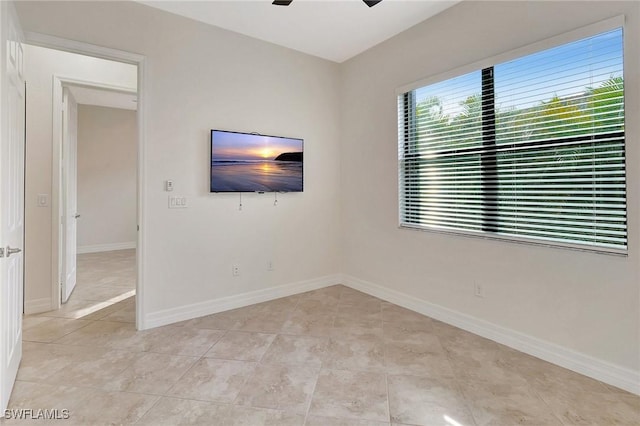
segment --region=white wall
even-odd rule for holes
[[[52,288],[51,242],[52,238],[51,200],[52,188],[52,111],[53,75],[98,82],[124,87],[137,87],[137,68],[130,65],[25,45],[25,76],[27,84],[27,142],[26,165],[25,239],[25,312],[30,313],[49,310]],[[37,207],[37,194],[47,194],[49,198],[49,207]]]
[[[81,215],[78,221],[77,238],[78,252],[98,251],[112,247],[135,246],[137,235],[136,227],[137,223],[137,120],[136,111],[89,105],[78,105],[78,211]]]
[[[19,2],[17,8],[25,29],[143,54],[147,57],[147,93],[145,195],[147,248],[144,307],[147,317],[240,293],[344,271],[351,276],[487,322],[633,372],[640,372],[639,245],[640,121],[628,121],[629,258],[616,257],[397,229],[397,157],[396,88],[611,16],[626,13],[626,77],[628,118],[640,114],[640,60],[634,41],[640,39],[639,4],[632,2],[464,2],[339,66],[255,40],[130,3],[51,3]],[[245,196],[243,211],[239,213],[237,196],[207,194],[207,132],[212,127],[305,137],[305,193],[285,195],[276,209],[270,196]],[[167,194],[161,190],[165,178],[176,181],[176,193],[187,196],[191,205],[185,210],[167,210]],[[484,284],[485,299],[473,297],[473,281]],[[235,261],[243,266],[243,275],[233,279],[229,269]],[[277,269],[273,274],[262,271],[266,259],[275,259]]]
[[[16,4],[24,29],[146,55],[145,168],[142,178],[145,183],[145,285],[142,303],[146,318],[155,318],[157,323],[176,311],[190,313],[193,306],[244,292],[263,290],[278,285],[325,277],[339,272],[339,207],[335,201],[339,186],[339,72],[336,64],[130,2],[21,2]],[[305,138],[305,192],[279,195],[277,208],[272,194],[243,196],[243,211],[238,211],[238,195],[209,194],[209,130],[216,128]],[[168,179],[175,181],[174,195],[188,197],[188,209],[168,209],[168,193],[163,191],[163,182]],[[233,262],[241,265],[241,276],[233,277],[231,271]],[[267,260],[274,260],[275,271],[267,272]]]
[[[636,40],[640,39],[639,2],[474,2],[462,3],[343,64],[341,175],[342,185],[344,272],[351,276],[510,330],[546,341],[606,363],[640,373],[640,311],[639,307],[640,211],[640,123],[636,118],[640,113],[640,58]],[[461,237],[398,228],[397,111],[396,89],[412,82],[448,71],[619,14],[626,14],[625,45],[625,69],[628,169],[629,257],[619,257]],[[486,294],[484,298],[474,297],[473,282],[482,283]]]

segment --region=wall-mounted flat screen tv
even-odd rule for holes
[[[303,192],[303,139],[216,130],[211,130],[211,149],[210,192]]]

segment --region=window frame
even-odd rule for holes
[[[415,96],[410,104],[406,102],[406,96],[417,89],[474,72],[482,72],[482,92],[491,91],[494,95],[482,101],[482,111],[491,109],[491,114],[495,116],[495,93],[493,89],[493,67],[502,63],[518,59],[528,55],[597,35],[609,31],[622,27],[623,37],[623,58],[626,50],[625,23],[625,15],[620,15],[555,36],[479,61],[396,88],[396,100],[398,104],[398,111],[402,110],[407,118],[407,105],[412,105],[415,111]],[[620,249],[565,242],[556,242],[524,236],[513,236],[496,234],[494,229],[482,227],[482,231],[446,229],[440,229],[417,224],[403,223],[403,174],[404,172],[400,152],[408,153],[407,133],[412,131],[410,124],[398,114],[398,129],[398,229],[417,230],[426,232],[515,243],[553,248],[627,257],[629,252],[629,219],[628,156],[625,156],[625,182],[627,186],[625,193],[627,244],[626,249]],[[495,125],[483,130],[482,139],[484,144],[495,145]],[[491,159],[482,158],[483,167],[491,167]],[[623,78],[626,78],[626,67],[623,67]],[[484,207],[492,209],[490,201]],[[626,151],[627,141],[626,135],[624,145]],[[490,83],[487,74],[491,73]]]

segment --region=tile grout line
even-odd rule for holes
[[[304,419],[303,425],[306,425],[308,420],[315,393],[320,376],[321,375],[324,368],[323,368],[322,364],[321,364],[316,377],[312,391],[310,394],[307,409],[305,414]]]
[[[236,406],[236,401],[247,385],[256,375],[259,366],[263,365],[262,361],[265,355],[274,342],[277,338],[279,334],[277,333],[269,333],[254,331],[238,330],[234,330],[235,332],[246,333],[269,334],[275,334],[274,338],[269,344],[266,350],[261,356],[259,360],[255,361],[241,361],[244,362],[254,362],[255,366],[249,375],[242,384],[240,389],[231,402],[231,405]],[[296,307],[299,302],[299,299],[296,303]]]
[[[194,362],[189,368],[184,371],[182,375],[180,375],[178,379],[162,394],[162,397],[174,397],[170,395],[169,396],[169,392],[179,383],[182,378],[198,364],[203,358],[204,357],[201,357],[194,361]]]
[[[385,374],[385,381],[386,393],[387,399],[386,397],[387,403],[388,416],[389,424],[393,423],[392,422],[392,415],[390,405],[390,397],[388,379],[388,374],[385,370],[384,376]]]
[[[67,333],[60,336],[51,341],[41,341],[25,339],[24,336],[24,331],[26,330],[23,330],[23,342],[40,343],[54,343],[70,334],[90,325],[91,324],[85,324],[80,327],[71,331],[67,332]]]
[[[196,359],[192,365],[181,374],[178,378],[162,395],[162,397],[169,397],[168,394],[184,376],[196,366],[201,360],[205,359],[205,356],[213,346],[223,338],[227,334],[228,330],[226,330],[218,340],[211,345],[200,357]],[[148,351],[144,353],[155,353]]]
[[[85,389],[98,391],[107,393],[128,394],[141,395],[155,397],[166,397],[168,396],[161,393],[157,393],[139,392],[127,390],[115,390],[105,389],[101,387],[97,386],[86,385],[68,384],[56,384],[45,381],[28,380],[22,379],[17,379],[16,382],[30,383],[32,384],[49,386],[56,387],[60,387],[80,389]]]
[[[159,404],[160,404],[160,402],[164,396],[159,396],[159,398],[137,419],[132,423],[135,424],[139,424],[140,421]]]
[[[525,376],[525,380],[529,386],[528,387],[531,392],[535,397],[539,399],[542,403],[548,410],[551,415],[558,420],[561,424],[565,425],[567,424],[555,411],[547,402],[538,392],[535,388],[535,387],[530,385],[529,379]]]

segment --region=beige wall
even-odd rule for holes
[[[136,184],[137,158],[137,122],[136,111],[88,105],[78,105],[78,211],[81,215],[78,221],[77,240],[78,252],[97,251],[115,246],[135,246],[137,235],[136,228],[137,188]]]
[[[626,59],[627,115],[635,118],[640,112],[640,59],[634,41],[640,39],[639,4],[634,2],[466,2],[462,3],[343,64],[338,65],[131,3],[17,3],[17,8],[25,29],[143,54],[147,57],[147,94],[145,194],[147,248],[144,310],[150,316],[206,301],[342,271],[352,276],[465,315],[470,321],[483,320],[522,336],[530,336],[557,346],[559,354],[566,349],[605,364],[640,372],[639,282],[640,240],[640,121],[628,121],[629,258],[617,257],[398,229],[396,88],[617,14],[626,14]],[[207,134],[212,127],[305,137],[305,193],[285,195],[276,209],[270,196],[249,195],[239,213],[237,196],[207,194]],[[187,210],[168,210],[163,180],[174,179],[177,192],[190,198]],[[268,275],[260,265],[269,258],[275,259],[277,271]],[[244,266],[243,276],[231,278],[230,265],[236,261]],[[473,297],[473,282],[484,284],[485,298]]]
[[[341,175],[342,188],[344,272],[355,277],[507,329],[513,333],[534,337],[608,363],[638,372],[640,368],[640,318],[638,278],[640,251],[640,122],[634,118],[640,114],[640,58],[636,40],[640,39],[639,2],[475,2],[461,3],[343,64],[342,131],[341,155],[344,160]],[[625,44],[625,73],[627,125],[629,240],[629,257],[620,257],[423,232],[398,228],[397,110],[396,89],[421,79],[437,75],[621,13],[626,15]],[[485,298],[474,297],[474,281],[484,285]]]
[[[123,87],[135,88],[137,83],[137,70],[135,66],[26,45],[25,50],[25,77],[27,84],[27,129],[25,223],[25,311],[29,313],[49,310],[52,290],[52,258],[51,254],[52,236],[52,128],[52,111],[53,75],[57,76],[97,82]],[[48,194],[50,204],[46,207],[37,207],[37,194]]]
[[[160,11],[132,2],[20,2],[16,4],[24,29],[146,55],[145,168],[142,178],[145,185],[144,259],[145,291],[142,302],[145,318],[165,318],[175,312],[189,312],[196,306],[225,297],[323,277],[339,272],[339,207],[335,202],[335,195],[339,190],[339,72],[336,64]],[[305,138],[305,192],[279,195],[277,208],[272,194],[243,194],[243,211],[238,210],[238,194],[209,194],[209,131],[214,128]],[[169,209],[163,182],[168,179],[175,181],[173,195],[187,197],[189,208]],[[241,265],[241,276],[232,276],[233,263]],[[275,271],[267,271],[268,260],[274,261]]]

